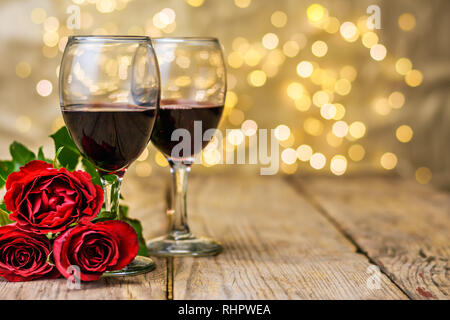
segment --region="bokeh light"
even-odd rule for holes
[[[396,137],[400,142],[405,143],[410,142],[413,136],[413,131],[411,127],[407,125],[402,125],[397,128],[395,133]]]
[[[303,144],[299,146],[296,151],[298,159],[305,162],[310,160],[311,156],[312,156],[313,152],[312,148],[309,145]]]
[[[372,46],[370,50],[370,54],[373,59],[377,61],[382,61],[386,57],[387,51],[385,46],[381,44],[375,44],[377,45]]]
[[[310,163],[311,167],[317,170],[319,170],[326,166],[326,156],[321,153],[314,153],[310,158]]]
[[[288,139],[291,134],[291,131],[289,127],[285,125],[280,125],[275,128],[275,136],[279,141],[283,141]]]
[[[288,18],[286,14],[282,11],[275,11],[271,16],[271,21],[272,25],[278,28],[281,28],[285,26],[287,22]]]
[[[31,73],[31,67],[29,63],[27,62],[21,61],[23,62],[19,62],[16,66],[16,75],[21,78],[27,78]]]
[[[407,73],[405,77],[405,81],[407,84],[408,85],[412,87],[416,87],[420,85],[421,84],[423,80],[423,76],[421,72],[418,70],[413,69]]]
[[[317,41],[316,41],[312,44],[311,49],[312,53],[317,57],[323,57],[327,54],[328,50],[328,46],[327,45],[324,41],[319,40]]]
[[[410,13],[403,13],[398,19],[398,24],[401,30],[406,31],[411,31],[416,25],[416,19],[414,15]]]
[[[330,164],[330,169],[332,173],[336,175],[340,175],[344,174],[347,169],[347,159],[342,155],[336,155],[331,159]]]
[[[264,71],[260,70],[254,70],[249,74],[248,79],[249,84],[255,87],[260,87],[264,85],[266,83],[267,77]]]
[[[410,59],[404,57],[402,58],[401,58],[396,61],[395,68],[398,73],[402,75],[406,75],[408,72],[412,70],[412,63]]]
[[[319,4],[311,4],[307,9],[307,16],[310,21],[314,22],[318,22],[322,20],[325,16],[325,10],[323,6]]]
[[[398,160],[396,155],[394,153],[390,152],[387,152],[383,154],[380,159],[380,163],[383,168],[387,170],[391,170],[395,168],[397,164]]]
[[[430,169],[426,167],[419,167],[415,172],[415,177],[417,182],[421,184],[426,184],[430,182],[432,177],[432,173]]]
[[[53,87],[51,82],[49,80],[45,80],[45,79],[39,81],[36,86],[36,90],[39,95],[43,97],[45,97],[49,96],[52,92]]]
[[[348,154],[351,160],[355,161],[356,162],[360,161],[364,158],[365,154],[365,150],[364,147],[359,144],[353,144],[355,145],[351,145],[348,150]]]
[[[358,36],[358,30],[355,24],[351,22],[348,21],[343,23],[342,24],[340,27],[340,32],[342,36],[345,40],[349,42],[353,42],[357,40]]]

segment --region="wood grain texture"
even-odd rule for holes
[[[370,264],[366,257],[357,253],[355,248],[333,225],[281,178],[277,177],[205,177],[199,176],[190,180],[189,197],[190,224],[195,234],[210,236],[221,241],[225,251],[217,257],[197,258],[174,258],[174,282],[173,295],[174,299],[406,299],[405,295],[385,276],[381,274],[381,289],[369,289],[366,283],[370,275],[367,271]]]
[[[413,181],[406,181],[395,178],[319,178],[296,179],[294,183],[309,194],[342,229],[344,233],[348,234],[373,261],[380,265],[389,277],[413,299],[449,299],[450,289],[449,266],[448,261],[450,257],[450,194],[436,191],[430,187],[420,185]]]
[[[150,273],[143,275],[132,277],[110,278],[103,278],[95,282],[81,283],[81,289],[69,289],[67,285],[66,279],[48,280],[38,280],[27,282],[8,282],[4,280],[0,280],[0,299],[16,299],[23,300],[27,299],[40,300],[61,300],[84,299],[100,300],[105,299],[166,299],[166,266],[165,259],[153,259],[157,265],[157,269]]]

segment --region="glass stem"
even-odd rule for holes
[[[121,183],[123,178],[123,174],[98,172],[100,173],[101,181],[103,186],[104,194],[104,200],[105,210],[111,213],[113,219],[120,219],[119,204]]]
[[[169,161],[173,180],[172,189],[172,204],[173,216],[170,223],[169,237],[175,240],[181,240],[190,238],[192,236],[190,232],[187,220],[187,209],[186,200],[188,177],[190,170],[190,164],[186,164],[182,162],[175,162]]]

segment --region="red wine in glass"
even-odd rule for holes
[[[156,119],[153,132],[151,138],[152,143],[166,156],[171,157],[172,149],[181,141],[172,140],[172,133],[177,129],[185,129],[190,133],[191,139],[190,154],[184,154],[182,158],[189,158],[201,151],[207,145],[209,141],[203,141],[203,136],[206,130],[212,129],[216,129],[219,123],[223,110],[223,105],[217,105],[206,102],[200,102],[184,100],[170,99],[161,100],[159,112]],[[201,137],[194,137],[194,121],[201,121]],[[197,146],[194,143],[195,139],[201,139],[202,143]]]
[[[127,104],[91,104],[87,105],[76,105],[62,108],[63,117],[67,127],[75,143],[81,152],[97,167],[102,170],[109,172],[114,172],[125,168],[138,158],[149,142],[153,125],[155,118],[155,109],[151,109],[139,106]]]

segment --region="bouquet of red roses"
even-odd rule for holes
[[[134,259],[139,249],[138,235],[133,227],[125,221],[111,220],[100,217],[103,201],[103,192],[101,187],[93,182],[90,174],[80,170],[69,170],[65,167],[57,168],[57,163],[67,163],[76,149],[72,148],[62,154],[63,146],[58,148],[54,162],[44,158],[41,148],[37,157],[22,145],[14,141],[10,148],[13,160],[0,162],[1,187],[6,186],[6,192],[0,210],[0,276],[10,281],[26,281],[41,278],[71,277],[75,266],[79,272],[79,278],[83,281],[93,281],[99,279],[104,272],[122,269]],[[56,146],[62,136],[70,140],[64,128],[52,136]],[[77,154],[77,161],[71,161],[69,167],[75,167],[82,155]]]

